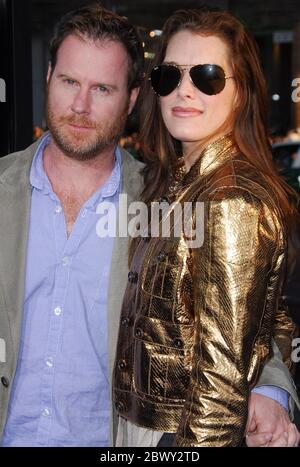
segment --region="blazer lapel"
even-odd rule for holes
[[[15,354],[17,359],[20,337],[23,306],[26,255],[27,245],[31,192],[29,181],[29,173],[32,159],[38,144],[38,142],[16,155],[10,155],[6,157],[9,162],[9,157],[14,158],[14,162],[3,171],[0,178],[0,280],[4,303],[4,310],[8,315]]]
[[[115,239],[111,265],[109,286],[108,299],[108,334],[109,356],[109,373],[110,383],[114,364],[119,325],[120,315],[123,298],[127,282],[128,270],[128,257],[129,237],[119,237],[118,232],[119,222],[117,218],[117,235]],[[122,186],[121,193],[127,195],[127,205],[134,201],[139,200],[143,185],[140,172],[143,166],[143,164],[136,160],[126,151],[121,149],[122,157]]]
[[[115,239],[111,265],[109,286],[108,295],[108,338],[109,382],[111,390],[110,395],[112,400],[112,377],[115,359],[121,309],[124,294],[127,282],[128,270],[128,257],[129,237],[118,237],[119,220],[117,218],[117,234]],[[139,200],[143,186],[142,177],[140,173],[143,165],[132,157],[128,152],[121,149],[122,159],[122,175],[121,180],[122,186],[121,193],[127,195],[127,205],[134,201]],[[114,446],[116,437],[117,425],[117,416],[113,406],[113,402],[111,399],[110,440],[110,445]]]

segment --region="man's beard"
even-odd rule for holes
[[[94,159],[105,150],[113,146],[119,139],[123,132],[128,115],[129,99],[123,112],[113,121],[102,123],[98,123],[89,119],[88,117],[74,114],[68,117],[56,115],[55,109],[52,108],[48,97],[47,102],[47,123],[53,139],[56,144],[63,153],[70,158],[82,161]],[[71,128],[66,128],[67,124],[75,125],[84,127],[93,128],[90,130],[76,131],[72,132]]]

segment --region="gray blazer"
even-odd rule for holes
[[[22,320],[25,277],[25,268],[31,195],[31,186],[29,180],[30,169],[33,157],[39,143],[39,140],[25,150],[12,154],[0,159],[0,440],[6,422],[9,399],[17,364]],[[118,332],[119,318],[123,296],[127,282],[128,266],[127,256],[128,252],[128,237],[116,237],[114,247],[110,275],[108,309],[109,357],[109,375],[111,383]],[[274,356],[265,367],[257,386],[267,384],[280,386],[288,391],[291,396],[291,407],[294,401],[298,402],[294,384],[287,368],[282,361],[280,352],[274,342]],[[140,171],[143,165],[137,161],[127,152],[122,149],[122,193],[126,193],[128,198],[128,204],[132,201],[137,200],[142,189],[142,179]],[[114,413],[112,409],[111,426],[111,445],[116,427]]]

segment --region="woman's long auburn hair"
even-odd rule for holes
[[[264,175],[267,180],[271,191],[277,199],[283,218],[288,229],[294,223],[297,216],[297,210],[295,206],[298,196],[280,176],[273,160],[272,156],[267,127],[267,90],[265,80],[260,63],[257,45],[241,22],[229,12],[218,10],[213,10],[205,7],[198,10],[190,9],[176,11],[165,23],[155,56],[149,68],[153,67],[163,62],[168,44],[172,36],[183,29],[196,34],[217,36],[226,43],[228,47],[237,90],[237,105],[231,118],[231,124],[234,139],[240,150],[251,163]],[[163,121],[160,110],[159,99],[152,90],[150,82],[147,78],[143,84],[140,97],[140,136],[143,155],[146,166],[144,170],[145,188],[142,194],[142,200],[148,203],[164,194],[168,184],[170,171],[178,156],[182,152],[181,143],[170,135]]]
[[[228,121],[221,126],[220,131],[229,123],[236,143],[243,154],[264,176],[281,212],[282,219],[286,227],[287,234],[292,240],[291,248],[297,245],[297,239],[294,233],[300,224],[298,209],[299,199],[297,194],[280,176],[273,160],[267,127],[267,87],[260,63],[258,49],[255,41],[251,37],[242,23],[229,12],[204,8],[196,10],[192,9],[176,11],[165,23],[158,45],[155,56],[149,67],[148,74],[153,67],[162,63],[165,57],[167,47],[171,37],[179,31],[186,30],[196,34],[217,36],[226,43],[229,51],[237,92],[237,104]],[[141,196],[143,201],[148,205],[166,192],[170,177],[171,169],[176,162],[178,155],[182,155],[181,143],[171,136],[163,121],[158,98],[153,91],[149,80],[145,78],[139,98],[140,114],[140,135],[141,147],[145,164],[144,173],[145,188]],[[134,237],[130,243],[129,258],[129,266],[133,257],[138,240]]]

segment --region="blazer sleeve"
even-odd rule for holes
[[[298,330],[296,325],[293,321],[288,312],[288,307],[283,302],[282,298],[280,298],[278,307],[275,318],[274,328],[273,332],[274,338],[281,352],[283,361],[286,364],[290,371],[292,371],[294,365],[291,359],[292,349],[293,349],[292,344],[293,339],[298,336]]]
[[[291,374],[287,366],[283,361],[282,355],[274,339],[272,339],[272,356],[266,363],[263,367],[261,373],[257,382],[256,387],[268,385],[273,385],[285,390],[289,395],[289,415],[292,421],[294,418],[295,404],[300,411],[300,404],[297,392],[297,389]]]
[[[180,424],[177,433],[176,446],[238,446],[242,442],[247,421],[249,392],[256,382],[263,365],[271,353],[271,341],[285,254],[284,238],[281,225],[274,211],[263,202],[244,189],[234,188],[230,190],[226,188],[226,197],[222,189],[216,189],[209,201],[205,202],[204,211],[204,241],[202,246],[192,250],[192,268],[195,322],[195,327],[191,379]]]

